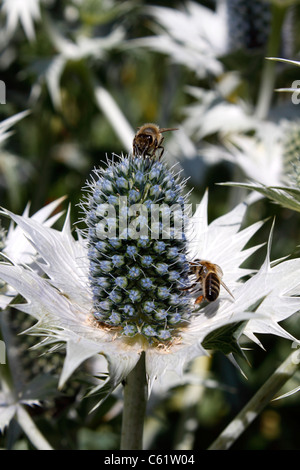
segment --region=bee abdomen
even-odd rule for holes
[[[207,300],[211,302],[215,301],[218,297],[220,292],[220,281],[218,276],[214,273],[210,273],[206,276],[204,284],[204,296]]]

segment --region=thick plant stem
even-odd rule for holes
[[[210,446],[209,450],[226,450],[232,445],[274,397],[274,396],[281,388],[294,374],[299,369],[300,357],[300,353],[299,349],[289,355],[289,356],[277,369],[235,418],[225,429],[212,445]]]
[[[124,403],[122,427],[121,438],[121,450],[138,450],[142,449],[143,441],[143,436],[144,420],[148,394],[145,363],[145,354],[144,351],[135,367],[126,378],[126,382],[124,386]]]

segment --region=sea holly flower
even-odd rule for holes
[[[203,166],[212,165],[225,160],[240,168],[243,178],[240,182],[221,183],[226,185],[242,187],[257,192],[283,206],[299,212],[300,208],[299,171],[299,147],[300,125],[299,120],[282,119],[277,123],[266,121],[262,122],[244,112],[239,104],[228,103],[222,98],[221,103],[214,104],[211,99],[204,95],[203,90],[193,89],[190,90],[201,103],[188,108],[188,117],[185,121],[184,128],[187,135],[195,135],[200,142],[194,149],[194,155],[200,154]],[[219,134],[221,144],[204,143],[202,139],[215,133]],[[216,96],[216,92],[210,92],[212,97]]]
[[[164,163],[151,158],[125,157],[116,158],[103,169],[95,169],[92,181],[87,184],[87,195],[82,204],[87,230],[79,232],[75,239],[71,231],[68,213],[62,231],[53,230],[36,220],[4,211],[28,237],[38,254],[38,265],[43,275],[25,265],[1,263],[0,277],[22,295],[26,302],[14,306],[20,310],[33,316],[37,321],[28,333],[43,336],[43,345],[66,343],[66,356],[59,383],[61,387],[79,365],[92,356],[100,354],[106,358],[108,365],[108,378],[93,390],[106,396],[134,369],[144,351],[147,379],[150,390],[155,379],[162,376],[168,370],[173,370],[180,374],[193,358],[207,354],[207,349],[220,349],[231,357],[234,352],[240,352],[238,341],[247,324],[247,336],[254,340],[256,332],[269,332],[292,338],[279,327],[278,322],[299,310],[299,280],[300,260],[284,261],[273,267],[269,259],[270,242],[266,262],[257,273],[239,266],[260,247],[256,246],[243,250],[246,244],[263,223],[258,222],[245,229],[240,228],[249,203],[242,203],[227,214],[208,224],[207,219],[208,197],[206,193],[192,218],[184,225],[186,200],[180,176],[167,169]],[[196,305],[189,265],[195,258],[206,259],[221,266],[224,273],[223,279],[233,296],[221,287],[219,298],[213,303]],[[170,209],[168,221],[161,219],[153,232],[151,222],[158,222],[142,205],[147,202],[146,208],[155,208],[159,204]],[[138,192],[140,203],[133,208],[124,205],[132,189]],[[182,210],[182,232],[173,229],[178,220],[179,208]],[[154,186],[160,186],[160,191],[150,191]],[[244,282],[240,281],[244,276],[251,276]],[[142,219],[138,219],[141,211],[145,214]],[[166,202],[165,193],[170,201]]]
[[[240,166],[247,178],[247,182],[236,182],[224,183],[227,185],[243,187],[253,191],[254,190],[282,206],[300,212],[300,192],[299,185],[300,181],[299,170],[299,146],[300,126],[299,121],[293,121],[283,120],[277,124],[269,122],[262,123],[260,127],[252,137],[239,135],[228,137],[226,144],[227,150],[223,154],[224,157]],[[219,148],[216,152],[221,153]]]
[[[228,159],[237,163],[243,170],[250,181],[237,183],[225,183],[232,186],[243,187],[259,193],[284,207],[300,212],[299,165],[299,138],[300,132],[299,120],[286,120],[282,119],[277,125],[268,121],[262,122],[256,130],[256,134],[252,137],[240,136],[236,138],[230,138],[232,144],[227,155]],[[288,92],[292,93],[292,103],[298,104],[298,89],[294,87],[294,82],[290,88],[282,88],[275,90],[279,92]],[[281,58],[268,57],[268,59],[282,62],[294,65],[300,67],[300,62]]]

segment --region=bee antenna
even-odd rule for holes
[[[180,130],[177,128],[163,128],[158,130],[160,131],[158,132],[162,133],[167,131],[171,131]]]

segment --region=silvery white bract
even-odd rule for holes
[[[209,74],[218,75],[222,73],[224,67],[218,58],[227,51],[228,43],[227,25],[225,19],[225,4],[219,1],[215,12],[205,7],[194,2],[186,2],[182,11],[171,8],[154,6],[149,6],[146,11],[155,21],[154,29],[156,33],[154,36],[138,39],[133,41],[133,45],[143,46],[168,55],[176,63],[182,64],[186,67],[196,72],[197,75],[202,78]]]
[[[21,409],[23,404],[31,406],[39,405],[39,401],[28,397],[23,399],[17,399],[14,395],[12,390],[6,381],[3,377],[1,377],[0,386],[0,400],[1,404],[0,411],[0,432],[2,432],[8,425],[12,419]],[[5,404],[5,406],[2,405]]]
[[[3,240],[3,246],[1,253],[2,258],[9,264],[21,264],[30,267],[31,269],[38,268],[35,257],[37,253],[34,247],[26,237],[22,229],[11,222],[9,229]],[[66,197],[62,197],[50,203],[35,213],[31,218],[36,221],[50,228],[61,217],[62,213],[58,213],[52,216],[51,215],[58,207]],[[10,285],[2,284],[0,291],[0,309],[6,308],[16,295],[17,293]],[[28,204],[23,213],[23,218],[29,218],[29,213],[30,205]]]
[[[21,23],[26,35],[29,40],[35,40],[35,35],[34,22],[40,20],[41,15],[40,12],[40,0],[28,0],[25,2],[21,0],[3,0],[2,9],[6,16],[6,32],[9,37],[14,34],[19,22]]]
[[[13,132],[14,131],[9,131],[10,127],[12,126],[21,119],[29,114],[29,111],[25,111],[18,113],[0,122],[0,143],[1,143],[7,139]]]

